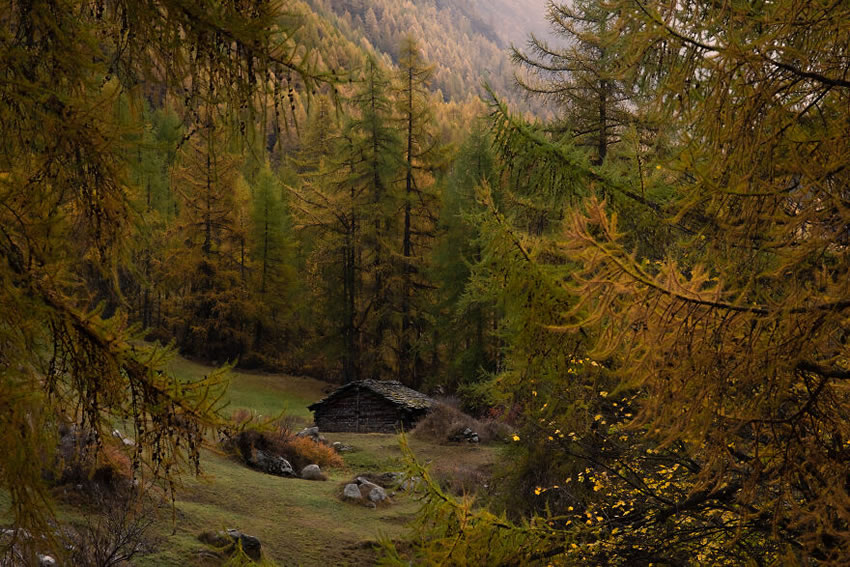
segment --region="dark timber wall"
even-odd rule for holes
[[[424,411],[412,412],[367,389],[353,388],[336,397],[325,401],[314,413],[315,422],[320,431],[335,432],[394,432],[402,427],[406,430],[411,429],[417,420],[424,415]]]

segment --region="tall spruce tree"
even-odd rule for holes
[[[441,342],[446,352],[446,370],[439,378],[440,385],[454,391],[461,387],[461,396],[470,408],[475,405],[472,385],[480,380],[484,374],[495,371],[498,358],[494,329],[497,325],[492,295],[485,299],[474,269],[483,259],[477,215],[482,211],[476,193],[482,186],[489,187],[498,184],[498,178],[491,138],[481,124],[476,124],[460,148],[451,168],[441,197],[439,232],[433,255],[433,266],[430,275],[439,287],[436,325],[442,329]]]
[[[258,303],[252,349],[257,352],[263,352],[268,333],[279,333],[283,323],[281,319],[287,312],[287,300],[291,300],[292,275],[291,245],[288,235],[290,228],[286,212],[281,183],[267,163],[258,173],[253,191],[250,247],[254,272],[252,290],[254,297],[253,302]]]

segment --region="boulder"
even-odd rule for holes
[[[343,494],[344,498],[354,500],[361,500],[362,496],[358,485],[354,483],[346,485],[344,489]]]
[[[316,443],[324,445],[328,445],[328,441],[324,436],[320,434],[319,430],[320,429],[316,426],[305,428],[294,435],[297,437],[305,437],[310,439]]]
[[[376,503],[385,501],[387,498],[387,494],[383,488],[376,486],[371,489],[368,495],[369,501]]]
[[[338,453],[349,452],[354,450],[353,447],[344,444],[340,442],[335,442],[330,446]]]
[[[257,449],[248,464],[253,468],[272,475],[285,477],[294,475],[294,471],[292,466],[287,460],[282,457],[270,454]]]
[[[38,555],[38,567],[57,567],[58,563],[57,563],[56,559],[49,555]]]
[[[357,477],[356,476],[355,482],[359,485],[365,486],[370,488],[380,488],[380,486],[376,484],[361,476]]]
[[[479,443],[480,441],[479,435],[474,431],[468,427],[460,431],[460,430],[449,436],[449,441],[456,442],[460,442]]]
[[[309,437],[315,440],[319,439],[319,428],[316,426],[305,428],[299,432],[294,436],[298,437]]]
[[[209,531],[199,534],[198,540],[229,554],[235,552],[237,544],[241,546],[243,552],[250,558],[255,561],[259,561],[261,557],[261,544],[258,538],[243,533],[235,529],[226,529],[228,530],[213,532]]]
[[[240,532],[234,529],[227,529],[226,531],[227,535],[231,538],[234,544],[240,544],[243,552],[250,558],[255,561],[259,561],[261,557],[261,544],[258,538]]]
[[[326,476],[322,472],[317,464],[309,464],[302,469],[301,474],[301,478],[308,480],[326,480]]]
[[[387,494],[384,488],[362,477],[357,477],[356,482],[359,486],[361,493],[368,501],[376,503],[385,501],[387,498]]]

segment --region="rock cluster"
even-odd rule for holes
[[[368,507],[375,507],[379,504],[388,500],[388,496],[384,488],[362,477],[357,477],[353,482],[346,485],[343,490],[343,497],[347,500],[359,502]]]
[[[455,442],[461,442],[478,443],[480,442],[479,435],[474,431],[468,427],[463,430],[457,432],[449,437],[449,440]]]
[[[305,437],[309,438],[318,444],[328,445],[327,439],[322,435],[321,435],[317,426],[308,427],[295,434],[296,437]]]
[[[292,465],[285,458],[265,452],[261,450],[255,450],[248,463],[250,467],[265,473],[277,476],[290,477],[295,475]]]

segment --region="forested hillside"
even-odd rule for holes
[[[455,0],[308,0],[317,13],[331,16],[332,21],[353,41],[387,55],[397,62],[399,55],[398,46],[405,35],[411,33],[419,38],[424,57],[435,67],[432,88],[439,90],[445,100],[460,101],[483,94],[482,83],[487,82],[502,96],[523,108],[529,108],[520,91],[514,88],[513,68],[507,55],[512,44],[523,46],[531,33],[546,36],[548,25],[544,17],[545,0],[477,0],[472,2]]]
[[[171,507],[173,523],[209,513],[194,501],[175,508],[182,480],[216,451],[215,466],[244,491],[243,475],[298,476],[287,458],[303,465],[299,479],[262,479],[275,491],[303,497],[311,513],[348,507],[343,487],[288,492],[280,483],[327,479],[313,464],[371,466],[423,503],[407,539],[380,542],[380,561],[387,565],[847,565],[850,561],[850,328],[849,236],[850,8],[841,3],[584,0],[548,3],[549,34],[508,48],[538,26],[530,3],[434,0],[123,0],[0,0],[0,503],[4,503],[0,564],[43,564],[46,548],[68,565],[115,565],[118,552],[95,557],[117,540],[133,542],[133,554],[167,556],[141,528],[123,540],[127,526],[144,526],[145,506]],[[369,455],[326,442],[318,431],[294,433],[310,396],[362,379],[393,380],[392,393],[414,388],[441,398],[423,402],[429,451],[451,446],[450,473],[439,476],[408,453],[404,476],[357,427],[346,439],[372,448]],[[256,562],[224,531],[224,545],[178,560],[248,566]],[[483,439],[471,426],[492,431],[485,471],[463,469],[463,461]],[[379,513],[370,480],[357,478],[352,497],[372,504],[345,514]],[[232,412],[227,380],[236,366],[245,407]],[[227,505],[213,481],[193,492],[204,502]],[[285,544],[287,529],[235,515]],[[284,390],[300,407],[279,418]],[[96,546],[63,544],[86,531]],[[81,513],[100,515],[98,527],[78,521]],[[105,511],[106,492],[123,504]],[[510,92],[518,71],[521,93]]]

